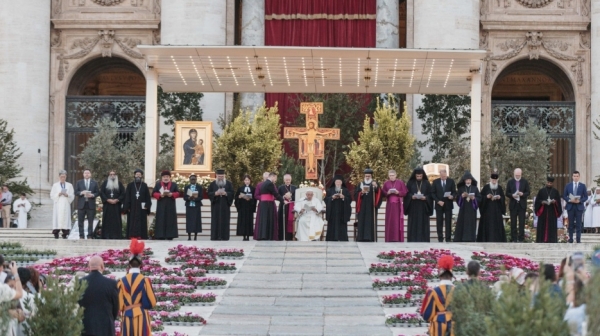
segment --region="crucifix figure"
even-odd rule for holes
[[[306,127],[284,127],[284,138],[289,139],[299,139],[299,159],[306,160],[305,173],[305,179],[318,179],[317,168],[317,159],[324,159],[324,148],[325,140],[340,140],[340,130],[332,128],[318,128],[318,115],[323,113],[323,102],[318,102],[314,103],[304,102],[300,104],[300,113],[306,115]]]

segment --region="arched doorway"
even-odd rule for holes
[[[113,57],[111,58],[99,58],[92,60],[81,67],[74,75],[68,86],[65,108],[66,135],[65,148],[65,166],[69,174],[68,179],[72,182],[82,178],[82,168],[77,159],[82,149],[82,144],[86,143],[93,135],[99,121],[106,116],[117,123],[119,136],[124,139],[130,139],[138,128],[143,127],[145,119],[145,98],[146,84],[144,75],[136,66],[124,59]],[[103,172],[95,172],[95,178],[101,181]]]
[[[569,180],[575,164],[575,94],[571,81],[561,68],[546,60],[531,60],[525,59],[512,63],[502,71],[495,81],[492,92],[492,127],[500,127],[504,133],[510,136],[516,136],[519,128],[524,126],[528,120],[533,120],[547,131],[554,143],[550,165],[550,175],[556,178],[555,186],[561,190]]]

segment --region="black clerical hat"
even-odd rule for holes
[[[134,175],[139,172],[140,173],[143,175],[144,175],[144,171],[138,168],[139,169],[135,169],[134,174]]]
[[[364,171],[363,173],[365,174],[369,174],[373,175],[374,172],[373,171],[371,168],[367,167]]]
[[[171,172],[168,170],[164,170],[163,172],[162,170],[161,177],[166,175],[171,176]]]
[[[492,173],[491,175],[491,179],[497,179],[499,178],[499,174],[495,173]]]
[[[550,176],[547,176],[547,182],[554,182],[555,180],[555,178]]]
[[[225,170],[223,169],[217,169],[216,172],[217,175],[225,175]]]
[[[335,187],[335,181],[338,180],[342,181],[342,187],[345,188],[346,188],[344,180],[342,175],[335,175],[332,181],[332,186]]]

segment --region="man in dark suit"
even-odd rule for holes
[[[78,220],[79,235],[80,239],[84,239],[84,226],[83,224],[86,217],[88,221],[88,228],[87,239],[93,239],[93,223],[96,213],[96,205],[95,201],[99,194],[99,189],[98,184],[95,180],[91,179],[91,172],[88,168],[83,171],[84,179],[77,181],[75,189],[75,195],[77,198]]]
[[[453,179],[447,177],[447,171],[444,169],[440,169],[440,178],[433,180],[433,190],[432,194],[435,204],[436,219],[438,240],[440,242],[444,242],[444,227],[445,225],[446,237],[446,242],[450,242],[452,238],[452,214],[454,201],[454,197],[456,194],[456,185]],[[445,196],[447,192],[451,194]]]
[[[523,242],[525,238],[525,221],[527,205],[527,199],[530,194],[530,188],[527,180],[522,177],[522,170],[518,168],[514,170],[514,177],[507,182],[506,192],[505,196],[510,199],[509,204],[511,227],[511,242]],[[517,217],[518,219],[518,236],[517,233]]]
[[[584,204],[588,198],[586,184],[579,182],[580,174],[578,171],[573,171],[572,178],[573,182],[566,185],[563,194],[563,199],[567,202],[566,206],[569,222],[568,228],[569,238],[569,243],[573,243],[573,234],[576,230],[576,243],[581,243],[582,217],[585,210]],[[579,195],[579,199],[575,197]],[[572,199],[570,195],[574,196]]]
[[[279,232],[279,240],[293,240],[293,232],[287,232],[286,228],[289,215],[289,206],[292,210],[294,206],[293,204],[286,204],[280,203],[279,206],[278,218]],[[295,194],[297,187],[291,184],[292,182],[292,178],[290,174],[285,174],[283,178],[284,184],[280,185],[278,189],[278,193],[283,196],[283,198],[289,202],[295,202]]]
[[[102,258],[98,256],[90,258],[89,265],[90,272],[88,276],[82,278],[81,281],[87,281],[87,286],[83,295],[78,304],[84,308],[83,324],[84,328],[82,335],[89,336],[105,336],[109,335],[114,336],[115,334],[114,322],[118,314],[119,304],[117,282],[102,275],[104,268],[104,264]]]

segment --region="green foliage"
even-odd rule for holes
[[[372,116],[371,111],[374,109],[376,101],[374,95],[367,96],[363,95],[339,93],[334,93],[324,94],[317,93],[313,94],[304,94],[297,97],[297,101],[323,102],[323,114],[319,115],[319,128],[340,128],[340,140],[333,140],[325,141],[324,159],[318,161],[319,180],[324,184],[339,170],[346,160],[346,154],[351,144],[356,140],[356,136],[361,129],[362,123],[366,116]],[[296,126],[305,127],[306,123],[304,114],[299,116],[295,123]],[[293,143],[292,148],[297,148],[298,140],[294,139],[284,140]],[[294,105],[299,109],[300,104]],[[301,179],[304,180],[304,174]]]
[[[545,130],[531,122],[519,130],[518,136],[510,138],[496,127],[492,128],[491,135],[483,139],[481,149],[481,185],[487,183],[488,176],[494,169],[498,171],[500,183],[504,183],[513,176],[514,169],[521,168],[525,177],[530,183],[532,190],[536,191],[544,186],[549,169],[549,162],[553,145]],[[448,147],[450,151],[442,161],[450,165],[450,173],[458,179],[465,171],[470,169],[470,139],[455,133],[450,136]]]
[[[81,165],[90,170],[95,178],[100,181],[104,180],[110,170],[116,170],[120,181],[125,184],[131,182],[133,178],[133,171],[137,168],[144,168],[145,147],[144,138],[145,133],[143,128],[137,130],[132,139],[128,141],[119,137],[116,123],[107,118],[103,118],[97,126],[97,130],[94,136],[81,146],[84,148],[78,156]]]
[[[292,178],[292,184],[297,185],[301,182],[305,180],[305,168],[303,164],[298,160],[283,153],[280,159],[280,164],[277,185],[283,184],[283,178],[284,174],[290,174]]]
[[[14,139],[14,129],[8,129],[8,123],[5,119],[0,119],[0,183],[2,184],[6,183],[13,194],[14,195],[19,195],[20,193],[33,194],[33,192],[29,186],[26,179],[18,181],[13,179],[19,178],[23,169],[17,162],[22,155]]]
[[[26,335],[31,336],[45,335],[52,336],[81,336],[83,329],[83,308],[79,306],[78,302],[84,293],[87,283],[76,281],[72,287],[60,284],[58,280],[53,277],[48,277],[45,291],[41,291],[40,295],[35,297],[34,302],[36,309],[36,313],[29,318],[25,333]]]
[[[600,268],[595,268],[592,276],[588,282],[585,287],[586,307],[586,314],[588,317],[588,326],[587,335],[600,335],[600,318],[598,318],[600,315]]]
[[[541,281],[536,296],[532,297],[531,291],[527,289],[529,284],[526,284],[525,288],[520,288],[517,284],[513,282],[503,285],[501,295],[493,304],[492,315],[485,318],[485,322],[487,327],[487,335],[492,336],[528,336],[569,335],[567,323],[563,320],[566,309],[566,306],[563,297],[552,293],[550,290],[551,283],[547,281]]]
[[[434,153],[432,162],[438,162],[447,156],[450,148],[449,143],[452,133],[463,134],[468,133],[470,124],[470,109],[471,101],[469,96],[465,95],[432,95],[430,94],[423,97],[421,106],[416,110],[418,118],[422,120],[422,134],[427,135],[427,140],[417,142],[420,147],[428,146],[429,150]]]
[[[10,315],[8,310],[11,309],[14,303],[13,301],[8,301],[10,302],[4,302],[0,303],[0,335],[7,335],[8,333],[8,329],[11,319]]]
[[[276,105],[268,109],[264,103],[256,112],[251,120],[252,113],[248,110],[243,111],[224,129],[222,134],[215,140],[213,158],[215,167],[226,169],[228,178],[236,188],[243,183],[243,175],[248,174],[252,177],[253,184],[261,180],[264,171],[277,171],[279,160],[282,155],[279,118]]]
[[[385,180],[390,169],[396,170],[399,178],[405,179],[409,177],[411,170],[409,164],[414,151],[414,138],[411,133],[411,122],[405,112],[399,118],[392,98],[391,104],[378,104],[374,114],[374,122],[373,126],[369,117],[365,117],[363,128],[359,133],[359,139],[351,144],[346,155],[348,164],[352,167],[351,182],[355,184],[360,183],[363,177],[363,171],[367,166],[374,170],[374,180]]]
[[[454,290],[450,302],[449,310],[453,312],[454,330],[455,335],[474,336],[486,335],[486,325],[481,321],[485,321],[485,318],[491,316],[493,305],[495,301],[495,296],[488,286],[480,281],[476,280],[472,280],[469,282],[458,285]]]

